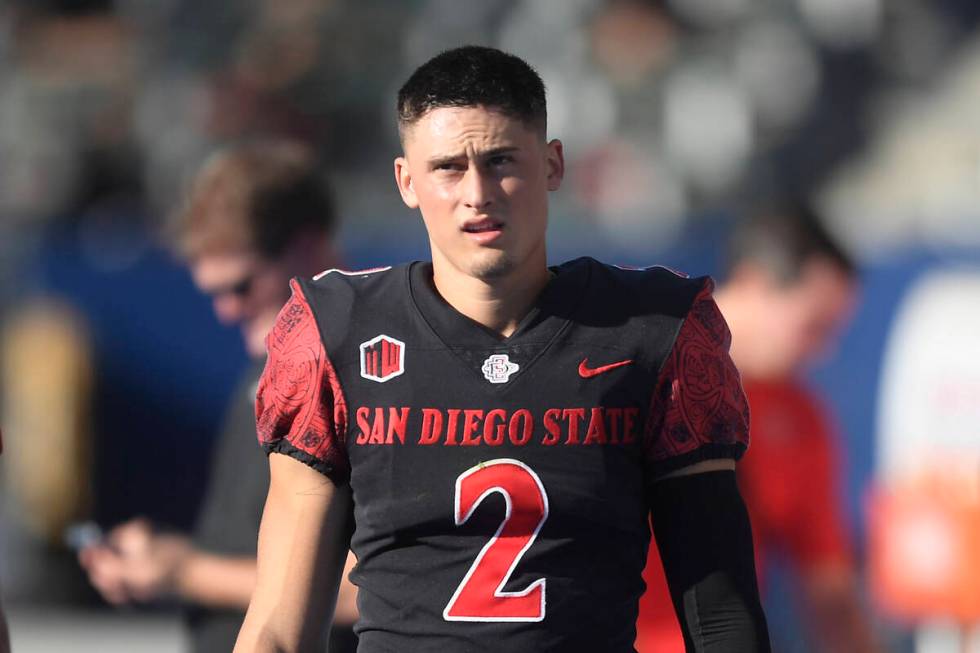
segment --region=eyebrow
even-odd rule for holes
[[[436,156],[428,160],[429,167],[434,169],[441,165],[448,164],[467,158],[465,152],[455,155]],[[479,158],[489,158],[504,154],[508,154],[519,150],[518,146],[504,146],[495,148],[479,153]]]

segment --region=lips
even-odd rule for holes
[[[479,233],[499,231],[503,229],[503,223],[494,219],[486,218],[484,219],[467,221],[463,226],[463,231],[470,233]]]

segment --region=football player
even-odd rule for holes
[[[728,355],[729,332],[711,297],[711,280],[682,278],[664,269],[626,270],[585,258],[548,268],[545,243],[549,193],[559,189],[565,168],[561,141],[546,139],[545,88],[525,61],[497,50],[470,46],[444,52],[416,70],[398,93],[398,120],[404,153],[394,161],[395,182],[407,207],[419,210],[429,237],[432,261],[362,272],[327,271],[310,280],[293,280],[293,293],[267,340],[268,358],[256,404],[260,442],[270,454],[271,481],[259,538],[258,582],[235,651],[312,651],[324,635],[348,543],[358,558],[351,578],[358,586],[360,651],[632,651],[651,512],[675,604],[692,651],[761,651],[769,648],[766,624],[758,599],[748,517],[735,483],[734,465],[747,446],[748,416],[737,372]]]

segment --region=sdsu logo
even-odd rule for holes
[[[383,334],[360,344],[360,373],[363,378],[383,383],[404,373],[404,360],[405,344],[401,341]]]
[[[511,375],[519,370],[519,365],[510,361],[507,354],[495,354],[488,357],[484,362],[481,369],[486,379],[490,382],[496,384],[504,383],[508,382]]]

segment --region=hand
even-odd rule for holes
[[[136,519],[118,526],[110,532],[103,543],[87,547],[79,552],[79,561],[88,574],[93,585],[109,603],[116,604],[150,601],[170,594],[175,591],[181,567],[188,558],[192,548],[187,538],[176,535],[162,535],[154,532],[150,523],[144,519]]]

